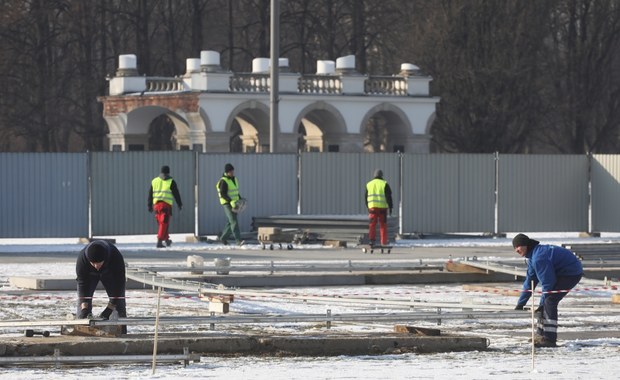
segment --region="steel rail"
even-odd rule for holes
[[[530,318],[529,313],[514,311],[478,312],[444,312],[440,310],[436,312],[404,313],[356,313],[334,314],[329,311],[324,314],[302,314],[280,315],[238,315],[191,317],[160,317],[159,323],[164,325],[185,324],[197,325],[202,324],[229,324],[264,323],[268,324],[287,323],[326,322],[372,322],[423,321],[443,319],[488,319],[511,318]],[[120,318],[119,320],[101,321],[93,320],[92,326],[142,325],[153,325],[155,318]]]
[[[216,266],[156,266],[140,267],[140,269],[157,272],[194,272],[198,271],[209,272],[219,271],[234,272],[314,272],[318,271],[325,272],[350,272],[395,271],[401,271],[405,272],[410,271],[436,270],[443,271],[443,265],[428,265],[428,264],[400,266],[390,265],[354,265],[350,264],[346,266],[339,265],[337,266],[326,264],[318,265],[258,265]]]
[[[52,356],[27,356],[9,357],[11,356],[0,357],[0,364],[51,364],[74,363],[84,364],[89,363],[95,364],[106,363],[122,363],[149,362],[153,360],[153,355],[93,355],[71,356],[64,356],[54,355]],[[165,355],[157,355],[157,362],[177,362],[200,361],[200,355],[194,354],[177,354]]]
[[[491,263],[490,261],[483,262],[474,260],[472,261],[463,261],[459,263],[469,265],[476,268],[491,271],[509,274],[521,277],[525,277],[526,268],[520,269],[515,269],[515,267],[511,267],[506,264]],[[609,281],[592,279],[584,277],[583,276],[579,284],[584,284],[598,286],[604,286],[609,284]]]
[[[39,326],[43,327],[47,326],[51,327],[56,326],[66,325],[83,326],[88,326],[92,323],[87,319],[70,319],[64,320],[44,319],[41,320],[4,320],[0,321],[0,327],[32,327]]]
[[[227,289],[223,287],[218,287],[212,284],[209,288],[203,286],[204,283],[192,281],[181,281],[176,279],[163,277],[154,272],[127,270],[126,274],[128,278],[156,287],[161,287],[165,289],[172,289],[190,291],[202,296],[227,296],[251,298],[274,298],[284,300],[297,300],[305,302],[311,301],[315,302],[326,303],[388,305],[394,306],[430,308],[468,308],[489,309],[499,309],[498,306],[483,304],[458,304],[446,302],[433,302],[419,301],[408,299],[387,299],[383,297],[343,297],[336,295],[309,295],[311,294],[243,290]],[[513,306],[499,306],[506,310],[513,309]]]
[[[181,316],[160,316],[160,324],[166,325],[185,324],[199,325],[204,324],[226,324],[267,323],[271,324],[282,323],[329,322],[369,322],[422,321],[448,319],[495,319],[530,318],[530,313],[526,311],[520,311],[499,309],[480,311],[469,310],[457,311],[445,311],[440,307],[433,311],[388,312],[380,313],[352,313],[332,314],[329,308],[325,314],[293,314],[285,315],[251,314],[229,315]],[[17,321],[13,320],[0,322],[0,328],[23,327],[51,327],[67,325],[87,325],[93,327],[127,325],[137,326],[142,325],[153,326],[155,317],[130,317],[113,320],[88,319],[76,320],[59,320]],[[615,315],[620,314],[620,308],[606,308],[592,307],[590,308],[565,308],[561,309],[561,315],[580,313],[580,316],[597,314],[602,312]],[[465,310],[467,305],[463,305]]]

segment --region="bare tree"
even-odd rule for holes
[[[584,153],[588,152],[617,153],[620,146],[620,73],[618,69],[620,46],[620,4],[613,0],[568,0],[558,2],[551,15],[549,33],[549,65],[554,69],[549,71],[550,85],[550,97],[554,99],[553,110],[547,121],[551,132],[544,136],[546,143],[565,153]]]

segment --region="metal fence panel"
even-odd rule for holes
[[[359,214],[361,210],[362,195],[360,195],[359,160],[359,153],[302,153],[300,160],[300,196],[301,214],[316,215]]]
[[[494,154],[469,154],[465,155],[460,155],[459,162],[459,232],[494,232],[495,228],[495,215],[496,165],[496,159]]]
[[[591,187],[592,197],[591,201],[592,223],[592,232],[620,232],[620,202],[618,201],[620,198],[620,155],[593,155],[591,162]]]
[[[422,154],[404,154],[403,159],[403,193],[402,197],[403,219],[403,232],[433,233],[448,232],[492,232],[494,228],[494,214],[495,164],[494,155],[443,154],[426,155]]]
[[[2,211],[0,215],[0,238],[11,238],[84,237],[88,236],[88,204],[87,155],[74,153],[0,153],[0,170],[5,180],[0,181],[0,194],[2,194]]]
[[[241,232],[252,230],[252,216],[288,215],[297,213],[297,154],[230,154],[226,153],[216,154],[207,153],[198,155],[198,235],[211,235],[220,234],[226,222],[225,215],[219,202],[216,185],[223,173],[225,164],[230,163],[235,167],[235,175],[239,180],[239,194],[249,201],[246,210],[238,216]]]
[[[301,155],[300,186],[300,193],[301,213],[308,215],[358,215],[367,213],[364,197],[365,185],[370,180],[375,169],[381,169],[394,194],[395,208],[400,199],[399,182],[399,162],[398,153],[304,153]],[[394,211],[398,212],[397,207]]]
[[[161,166],[166,165],[170,166],[170,174],[177,184],[183,204],[183,210],[179,211],[177,205],[173,205],[173,213],[169,233],[194,233],[195,227],[195,153],[186,151],[156,151],[152,152],[96,152],[91,154],[92,189],[92,235],[97,236],[147,234],[156,234],[158,226],[153,213],[149,213],[147,209],[148,192],[153,178],[159,175]]]
[[[551,232],[588,231],[588,158],[584,155],[514,155],[499,155],[499,197],[498,202],[499,222],[499,232]]]

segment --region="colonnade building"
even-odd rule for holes
[[[270,152],[270,58],[254,58],[251,73],[234,73],[221,68],[219,52],[204,50],[199,57],[186,59],[186,73],[175,77],[151,77],[138,73],[136,56],[131,54],[119,56],[118,68],[109,82],[109,94],[98,98],[103,105],[103,115],[107,123],[109,151],[190,150],[201,152],[234,152],[257,153]],[[398,73],[393,75],[371,76],[355,72],[355,56],[344,56],[335,61],[323,60],[317,61],[317,72],[313,74],[301,74],[290,71],[287,58],[279,58],[278,77],[279,99],[278,124],[275,129],[276,152],[405,152],[428,153],[430,141],[429,133],[439,98],[430,95],[429,85],[432,79],[413,64],[403,62]]]

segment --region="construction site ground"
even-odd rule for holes
[[[352,330],[326,327],[324,322],[293,327],[289,324],[282,329],[272,326],[256,328],[249,325],[230,327],[225,325],[183,326],[163,328],[158,339],[158,353],[182,353],[184,348],[209,355],[370,355],[406,352],[432,352],[485,350],[494,332],[502,331],[526,339],[529,333],[522,329],[506,327],[476,330],[459,328],[451,330],[449,326],[435,326],[442,331],[439,336],[394,333],[387,322],[387,332],[370,329]],[[341,262],[345,261],[386,263],[404,261],[436,264],[457,261],[496,259],[514,259],[516,255],[511,247],[394,247],[390,254],[364,253],[358,248],[296,247],[292,250],[264,250],[256,247],[224,248],[220,250],[178,249],[174,247],[164,249],[138,250],[125,249],[121,251],[129,265],[145,266],[176,262],[183,263],[189,255],[200,255],[209,265],[214,259],[229,258],[232,266],[239,262]],[[397,273],[349,273],[345,272],[278,275],[265,273],[251,274],[205,274],[210,282],[222,284],[227,287],[315,287],[328,285],[345,287],[403,284],[446,284],[458,288],[467,283],[488,284],[491,289],[512,289],[520,287],[520,281],[510,275],[475,271],[468,273],[454,273],[443,270],[428,271]],[[152,329],[129,329],[129,334],[118,337],[84,337],[59,335],[55,327],[36,329],[52,331],[51,337],[40,336],[26,337],[14,333],[0,334],[0,356],[53,355],[56,349],[66,355],[131,355],[149,354],[153,352],[154,337]],[[22,266],[48,264],[61,265],[75,262],[76,252],[52,251],[42,252],[0,252],[0,263]],[[54,308],[56,297],[72,298],[71,276],[57,278],[70,289],[11,290],[0,294],[6,296],[13,294],[25,296],[41,293],[51,296],[49,300],[37,300],[32,312],[36,315],[36,307]],[[560,333],[563,339],[595,339],[600,336],[620,338],[620,330],[605,326],[604,332],[595,325],[587,328],[566,329]],[[154,291],[134,284],[134,298],[142,292],[152,298]],[[603,299],[604,307],[618,307]],[[68,309],[57,312],[64,317]],[[330,283],[329,278],[339,279]],[[21,302],[18,297],[13,303]]]

